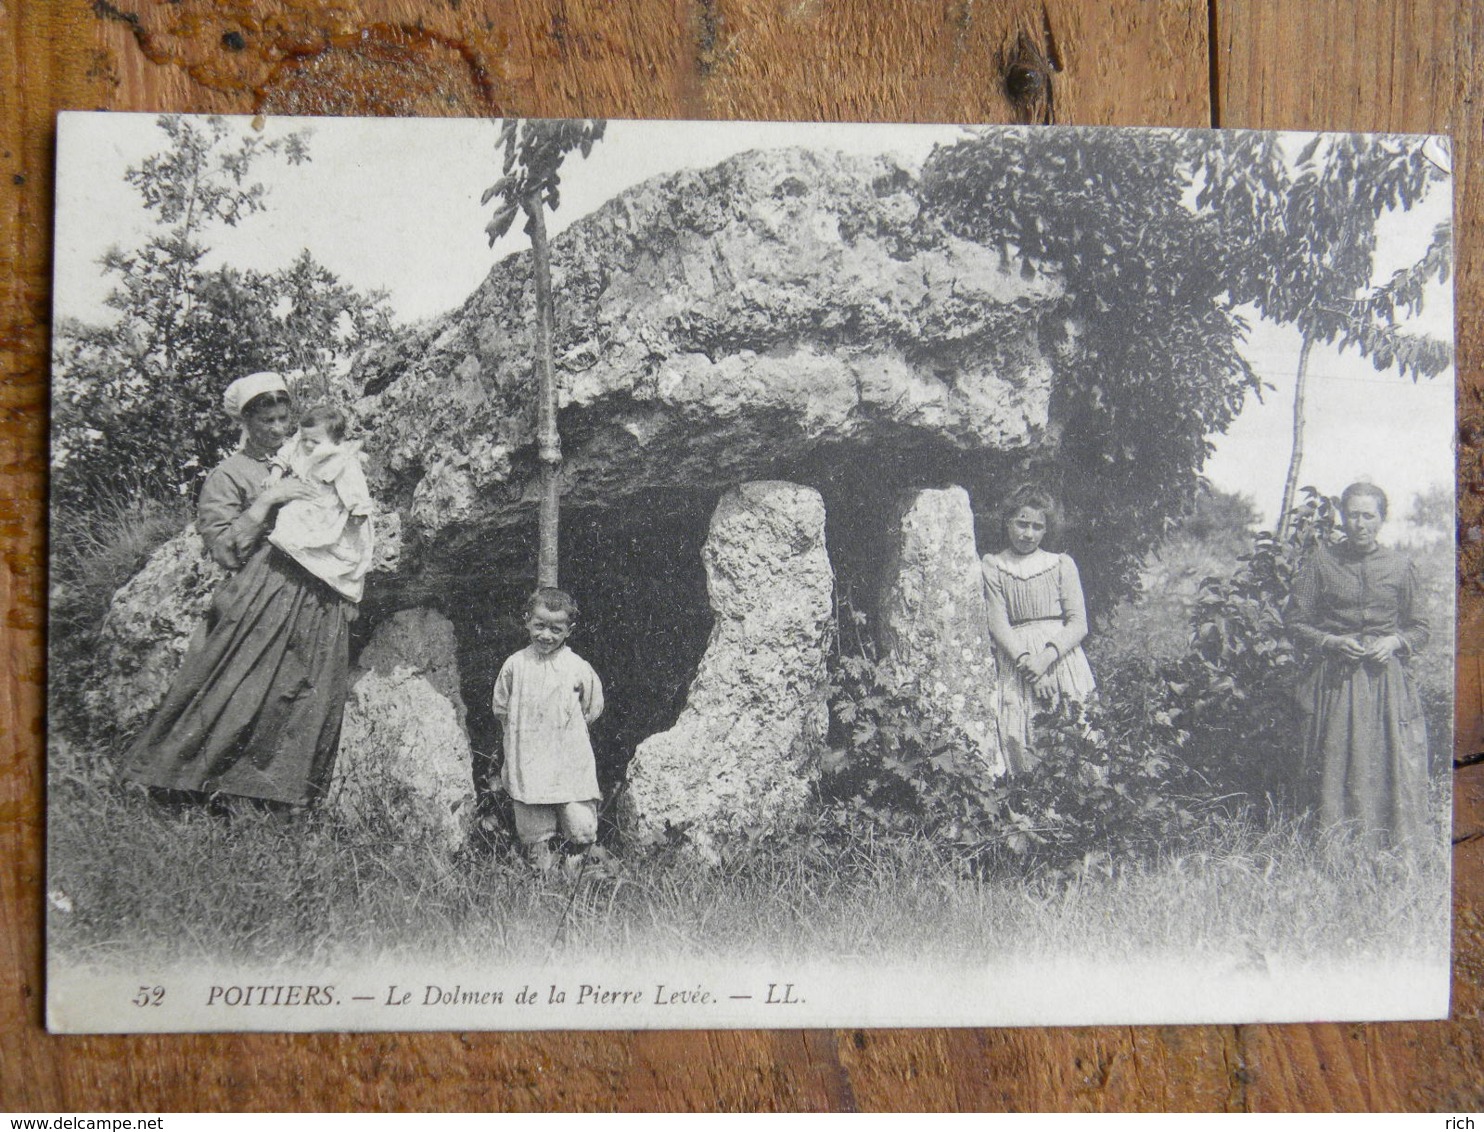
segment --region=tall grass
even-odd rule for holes
[[[100,624],[115,591],[140,570],[154,550],[184,529],[194,515],[190,500],[182,496],[166,497],[150,494],[145,487],[123,476],[112,492],[97,499],[86,511],[58,509],[52,518],[50,554],[52,624],[58,633],[92,632]]]
[[[81,732],[89,723],[81,693],[97,680],[99,634],[115,592],[139,571],[157,548],[182,531],[194,516],[189,499],[151,495],[144,486],[122,476],[112,492],[97,498],[87,510],[55,508],[50,528],[49,669],[50,724],[54,730]]]
[[[353,827],[329,811],[288,814],[251,807],[170,806],[108,780],[99,757],[58,744],[53,759],[50,838],[51,948],[67,962],[108,966],[156,962],[272,963],[373,957],[532,963],[569,958],[980,962],[991,956],[1145,958],[1153,956],[1282,957],[1291,962],[1370,958],[1442,959],[1447,947],[1447,857],[1444,839],[1413,854],[1364,852],[1339,840],[1318,844],[1294,822],[1252,822],[1241,816],[1214,820],[1177,853],[1084,872],[1071,880],[1019,875],[977,876],[921,838],[862,835],[831,844],[809,836],[740,849],[718,869],[671,850],[637,854],[580,875],[533,873],[502,843],[484,843],[450,854],[392,828]]]

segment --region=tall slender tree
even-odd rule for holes
[[[1424,138],[1351,135],[1317,135],[1292,159],[1277,135],[1259,133],[1234,142],[1238,150],[1210,149],[1198,174],[1202,187],[1196,203],[1217,210],[1224,230],[1242,237],[1233,241],[1232,298],[1253,304],[1266,319],[1298,328],[1302,339],[1296,372],[1291,451],[1279,519],[1285,529],[1294,505],[1303,455],[1310,363],[1315,345],[1331,346],[1342,352],[1353,347],[1379,371],[1394,369],[1414,381],[1441,373],[1453,362],[1449,344],[1401,329],[1399,319],[1420,314],[1427,283],[1448,280],[1451,261],[1451,226],[1439,224],[1424,255],[1380,285],[1374,282],[1378,227],[1387,212],[1411,209],[1449,174],[1429,153]]]
[[[567,154],[577,148],[585,159],[605,132],[606,122],[600,119],[503,119],[497,146],[503,151],[502,177],[483,193],[482,205],[498,197],[501,202],[486,229],[491,248],[509,229],[518,213],[526,214],[525,230],[532,244],[532,274],[536,308],[537,446],[541,470],[541,492],[539,516],[538,585],[555,586],[558,581],[559,474],[563,458],[557,422],[557,398],[552,341],[554,316],[551,288],[550,256],[544,214],[546,208],[556,211],[560,202],[560,168]]]

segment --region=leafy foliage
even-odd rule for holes
[[[925,716],[914,688],[889,685],[873,656],[842,656],[832,699],[833,716],[844,735],[846,751],[823,781],[823,793],[839,827],[857,837],[860,820],[884,834],[923,837],[973,870],[1076,872],[1111,867],[1111,863],[1173,842],[1196,822],[1193,800],[1199,787],[1172,756],[1185,738],[1169,714],[1148,700],[1138,679],[1108,689],[1106,700],[1086,707],[1068,702],[1037,721],[1046,739],[1046,755],[1031,773],[994,780],[965,737]]]
[[[1095,607],[1134,591],[1140,561],[1164,531],[1165,517],[1183,512],[1209,450],[1207,437],[1224,431],[1260,382],[1238,351],[1248,329],[1240,311],[1250,305],[1276,323],[1294,323],[1310,341],[1356,349],[1379,369],[1395,368],[1414,379],[1443,371],[1452,360],[1447,345],[1400,329],[1398,319],[1420,312],[1425,286],[1450,272],[1450,233],[1443,225],[1420,260],[1372,287],[1378,219],[1391,209],[1411,209],[1445,174],[1431,161],[1420,138],[1319,137],[1295,155],[1290,140],[1273,133],[1196,134],[1025,130],[985,135],[936,150],[923,168],[924,199],[953,232],[999,249],[1006,267],[1018,260],[1023,273],[1049,272],[1065,284],[1061,310],[1041,327],[1058,374],[1051,421],[1061,441],[1048,472],[1081,523],[1074,554],[1088,565],[1084,580]]]
[[[1217,221],[1188,207],[1196,160],[1210,142],[1198,135],[1025,130],[978,137],[935,151],[923,169],[924,198],[955,233],[999,248],[1007,268],[1018,257],[1023,272],[1047,272],[1064,280],[1065,293],[1057,318],[1042,324],[1059,377],[1051,414],[1061,442],[1049,478],[1056,479],[1070,511],[1081,518],[1074,555],[1089,567],[1084,577],[1092,605],[1109,606],[1114,595],[1133,591],[1140,560],[1164,531],[1166,516],[1182,512],[1210,449],[1206,437],[1225,430],[1259,380],[1237,349],[1248,327],[1230,302],[1226,237]]]
[[[965,736],[924,710],[918,689],[882,663],[868,634],[857,633],[852,651],[838,655],[830,698],[835,740],[841,747],[822,782],[827,817],[844,837],[859,837],[861,822],[886,835],[921,837],[974,871],[1075,873],[1110,868],[1111,862],[1169,843],[1196,823],[1187,776],[1171,756],[1181,737],[1174,721],[1138,687],[1111,687],[1104,702],[1088,706],[1066,703],[1037,720],[1047,738],[1047,754],[1030,774],[995,779]],[[857,630],[865,626],[864,615],[845,607]]]
[[[1448,344],[1404,332],[1396,326],[1399,318],[1419,314],[1428,282],[1446,282],[1451,272],[1451,224],[1439,224],[1424,255],[1379,286],[1371,286],[1379,220],[1389,211],[1411,208],[1448,175],[1426,154],[1425,139],[1352,134],[1316,136],[1291,160],[1278,134],[1244,134],[1201,154],[1196,171],[1197,207],[1212,209],[1225,232],[1240,234],[1243,241],[1231,259],[1232,299],[1254,304],[1265,317],[1281,324],[1295,324],[1307,340],[1355,349],[1381,371],[1395,366],[1404,377],[1434,376],[1452,363]]]
[[[825,781],[826,798],[889,833],[924,835],[941,848],[980,868],[1032,867],[1058,873],[1110,870],[1116,862],[1174,846],[1201,824],[1202,813],[1228,799],[1236,803],[1282,793],[1299,754],[1300,736],[1292,694],[1296,660],[1282,620],[1295,571],[1315,541],[1335,537],[1337,503],[1307,488],[1308,499],[1286,538],[1262,531],[1231,576],[1206,578],[1197,601],[1188,652],[1171,662],[1134,658],[1100,675],[1099,695],[1086,705],[1065,702],[1037,717],[1039,762],[1029,773],[993,781],[964,738],[930,721],[913,688],[890,684],[868,637],[856,635],[854,653],[838,656],[831,702],[837,741],[844,749]],[[864,618],[847,610],[858,627]]]
[[[1377,287],[1372,284],[1379,221],[1387,211],[1410,208],[1448,174],[1428,156],[1426,139],[1351,135],[1315,136],[1293,160],[1275,135],[1247,135],[1232,139],[1233,154],[1207,152],[1198,169],[1197,207],[1212,208],[1226,230],[1242,234],[1232,261],[1232,299],[1254,304],[1264,316],[1278,323],[1295,325],[1302,335],[1294,400],[1294,439],[1279,513],[1292,511],[1303,457],[1304,408],[1308,362],[1314,344],[1333,345],[1341,354],[1352,346],[1380,372],[1394,367],[1413,381],[1441,373],[1453,362],[1450,344],[1400,329],[1399,319],[1420,314],[1429,281],[1447,282],[1451,269],[1451,224],[1439,224],[1424,255]]]
[[[501,124],[497,147],[503,151],[502,177],[484,192],[481,199],[482,206],[499,196],[500,203],[486,229],[491,246],[509,230],[518,212],[525,210],[527,214],[526,234],[532,237],[535,214],[543,207],[556,211],[560,203],[560,167],[569,152],[576,148],[585,159],[606,131],[606,121],[601,119],[504,119]]]
[[[1232,576],[1209,578],[1202,585],[1193,622],[1191,650],[1165,678],[1166,699],[1192,729],[1189,763],[1220,789],[1257,795],[1284,792],[1298,761],[1302,741],[1292,691],[1297,681],[1297,658],[1284,628],[1284,615],[1297,570],[1318,541],[1334,541],[1338,531],[1338,501],[1306,487],[1306,501],[1291,517],[1284,536],[1262,530]]]
[[[157,496],[188,489],[193,478],[215,463],[236,438],[236,428],[221,414],[219,394],[232,379],[254,370],[277,369],[306,397],[347,399],[351,392],[340,387],[350,355],[392,335],[391,319],[382,295],[358,293],[303,251],[289,266],[271,272],[204,267],[209,229],[219,224],[235,227],[266,207],[267,187],[247,179],[257,163],[274,156],[294,165],[310,160],[302,132],[273,140],[240,136],[219,117],[196,121],[167,114],[157,121],[169,145],[125,173],[158,226],[138,249],[110,249],[100,264],[116,284],[107,301],[116,319],[97,326],[66,319],[56,327],[53,354],[54,497],[66,509],[88,508],[124,470]]]

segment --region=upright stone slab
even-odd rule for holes
[[[886,678],[901,687],[913,689],[928,723],[959,733],[984,763],[988,776],[1001,777],[1008,769],[999,744],[991,695],[995,662],[987,626],[982,583],[969,498],[963,487],[915,491],[901,501],[897,515],[896,540],[884,576],[878,620]]]
[[[195,633],[200,632],[214,592],[229,575],[207,555],[193,524],[152,552],[143,569],[115,592],[99,633],[95,681],[83,693],[83,699],[93,719],[128,733],[143,727],[166,694]]]
[[[806,808],[828,720],[825,696],[827,649],[832,620],[833,575],[825,548],[823,500],[815,490],[784,482],[751,482],[726,492],[713,514],[703,554],[715,624],[676,726],[641,742],[631,763],[620,809],[627,835],[642,843],[653,843],[679,832],[702,856],[714,859],[718,845],[735,833],[763,834],[783,829]]]
[[[471,749],[465,727],[465,708],[460,695],[453,626],[444,616],[427,609],[402,610],[376,628],[352,674],[334,780],[328,802],[349,822],[376,827],[391,824],[395,835],[449,850],[462,844],[472,823],[475,807]]]

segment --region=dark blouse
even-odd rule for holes
[[[1377,546],[1368,553],[1359,553],[1346,542],[1334,547],[1319,545],[1300,569],[1294,582],[1287,627],[1297,643],[1316,650],[1325,636],[1333,634],[1358,637],[1368,641],[1393,633],[1405,641],[1405,652],[1415,652],[1427,644],[1430,628],[1422,610],[1415,570],[1409,559],[1395,550]]]
[[[227,457],[208,475],[198,498],[197,528],[207,550],[220,565],[234,571],[241,568],[261,540],[266,524],[255,523],[246,513],[263,489],[269,472],[269,463],[253,459],[240,450]]]

